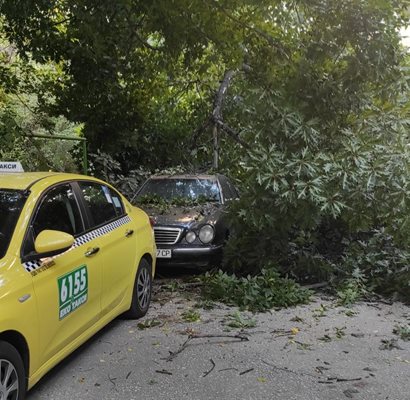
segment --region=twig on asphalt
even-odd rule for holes
[[[214,369],[216,366],[215,362],[211,359],[210,360],[211,364],[212,362],[212,366],[210,370],[204,373],[203,377],[205,377],[209,375]]]
[[[179,354],[186,349],[191,340],[195,339],[204,338],[227,338],[240,339],[241,343],[243,341],[249,341],[249,338],[243,335],[239,334],[234,335],[222,334],[193,334],[188,336],[187,340],[181,345],[179,349],[174,352],[170,351],[170,355],[164,359],[167,361],[171,361]]]
[[[316,375],[304,372],[295,371],[287,368],[285,367],[280,367],[267,362],[263,360],[262,361],[262,362],[276,370],[278,370],[294,374],[301,376],[308,376],[316,378],[318,377]]]
[[[344,382],[359,381],[363,379],[361,377],[357,378],[345,378],[331,377],[327,377],[327,380],[325,381],[318,381],[318,383],[329,384],[331,384],[337,382]]]
[[[363,378],[360,377],[356,378],[327,378],[330,379],[335,379],[337,383],[338,382],[343,382],[358,381],[362,379]]]
[[[164,369],[160,370],[155,370],[156,373],[168,375],[173,375],[172,372],[168,371]]]
[[[284,371],[287,372],[301,376],[307,376],[315,378],[318,378],[318,376],[310,373],[291,370],[284,367],[279,367],[262,360],[262,362],[276,370]],[[331,377],[327,377],[325,381],[318,381],[318,383],[330,384],[336,382],[344,382],[359,381],[363,378],[360,377],[356,378],[347,378]],[[322,373],[322,371],[319,372]]]
[[[235,334],[231,335],[227,334],[194,334],[190,335],[191,340],[192,339],[203,338],[229,338],[240,339],[240,341],[249,341],[249,338],[243,334]]]
[[[118,378],[113,377],[115,378],[111,378],[109,374],[108,377],[108,378],[111,383],[115,386],[116,386],[116,382],[114,381]]]
[[[277,329],[270,332],[270,333],[275,335],[275,337],[290,336],[292,335],[292,331],[290,330],[281,329]]]
[[[329,370],[331,368],[321,366],[317,366],[316,368],[315,366],[315,370],[319,372],[321,374],[323,374],[323,371]]]
[[[244,375],[254,370],[254,368],[249,368],[251,369],[248,369],[239,373],[239,375]]]
[[[168,362],[171,361],[179,354],[185,349],[191,339],[191,337],[190,335],[187,339],[181,346],[177,351],[173,352],[170,351],[170,355],[166,358],[164,359]]]
[[[115,381],[117,378],[115,377],[113,378],[112,379],[108,373],[108,377],[109,381],[113,384],[113,389],[114,387],[115,391],[119,392],[118,391],[116,387],[116,383]]]
[[[233,367],[229,367],[231,368],[226,368],[218,370],[218,372],[228,371],[229,370],[233,370],[238,371],[238,369]]]

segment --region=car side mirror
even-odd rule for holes
[[[67,233],[59,231],[53,230],[43,230],[37,237],[34,244],[35,250],[40,258],[55,256],[55,255],[60,254],[68,250],[73,244],[75,240],[73,236]]]

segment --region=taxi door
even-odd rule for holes
[[[23,250],[23,261],[28,258],[32,260],[24,262],[24,267],[32,276],[38,312],[41,364],[55,356],[99,320],[101,309],[100,303],[101,287],[101,260],[99,252],[99,240],[89,233],[85,233],[85,225],[75,196],[70,184],[64,184],[53,187],[45,194],[35,212],[31,222]],[[72,234],[76,239],[71,249],[57,256],[45,259],[33,259],[34,249],[34,240],[39,233],[46,229],[56,230]]]
[[[101,307],[103,315],[107,314],[120,305],[130,286],[134,285],[134,272],[136,269],[136,235],[135,228],[131,220],[125,211],[120,195],[106,185],[95,182],[79,182],[80,189],[82,193],[87,207],[95,224],[102,233],[100,237],[101,251],[104,255],[104,261],[102,265],[102,286]]]

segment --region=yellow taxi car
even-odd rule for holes
[[[22,400],[28,390],[50,369],[110,321],[122,313],[129,318],[138,318],[146,313],[150,304],[152,281],[155,270],[155,245],[152,228],[148,216],[141,210],[133,206],[111,186],[97,179],[80,175],[49,173],[14,173],[0,174],[0,400]]]

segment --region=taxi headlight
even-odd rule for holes
[[[214,238],[215,234],[214,228],[210,225],[205,225],[200,229],[199,234],[199,239],[200,239],[202,243],[206,244],[211,242]]]
[[[185,238],[188,243],[193,243],[195,241],[196,237],[196,236],[195,232],[191,231],[188,231],[186,234]]]

